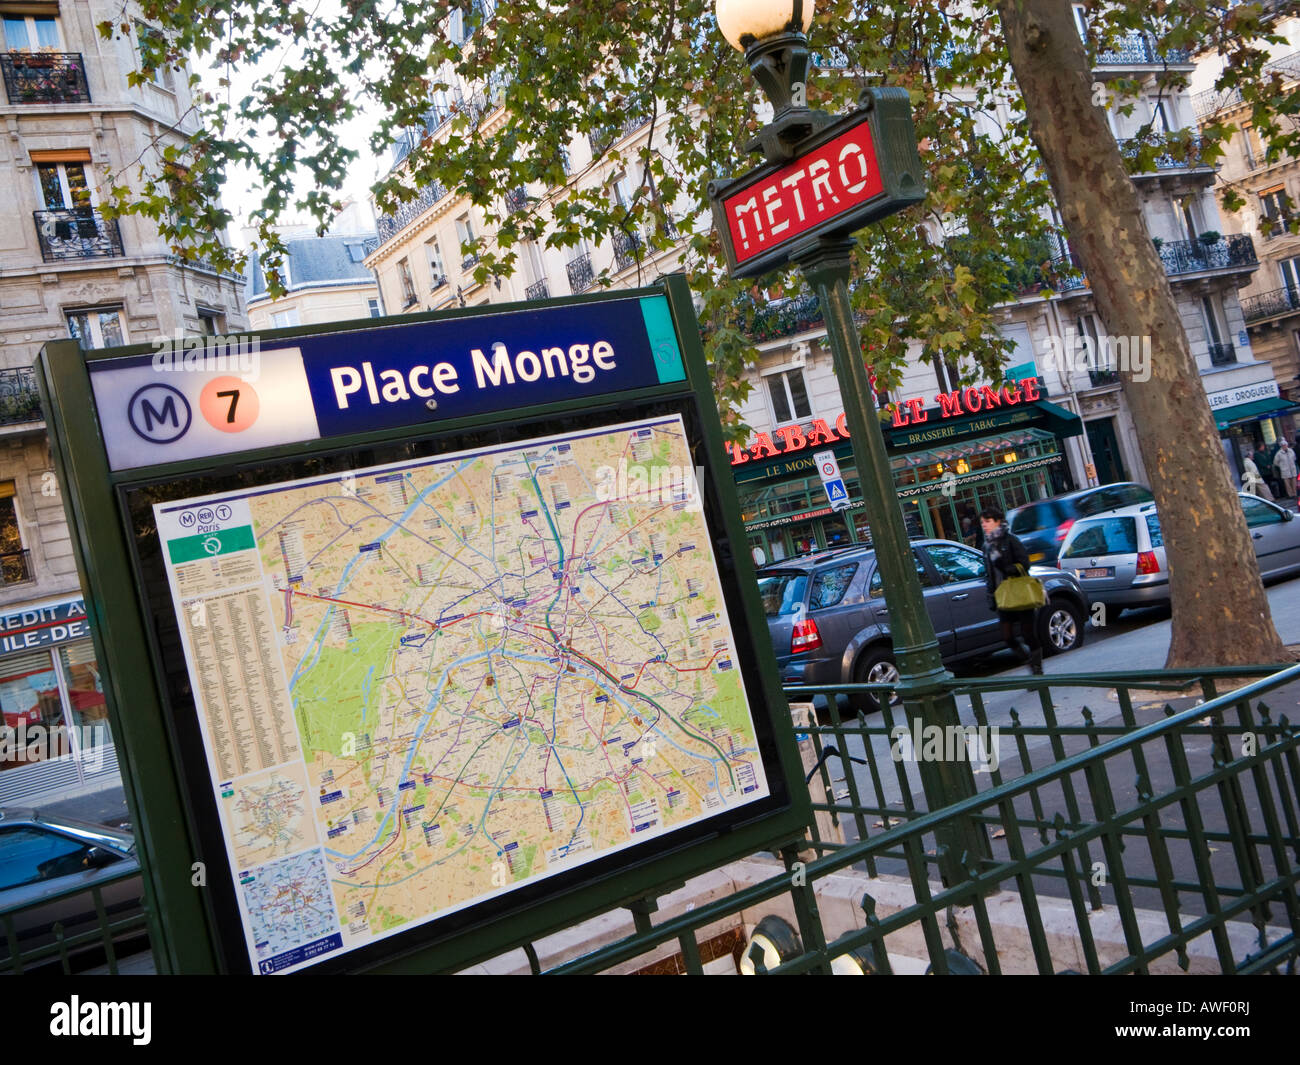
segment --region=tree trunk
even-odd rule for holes
[[[1031,127],[1071,239],[1089,279],[1102,320],[1111,336],[1151,338],[1151,379],[1142,383],[1120,366],[1122,382],[1160,518],[1170,571],[1172,638],[1166,668],[1292,662],[1274,627],[1243,511],[1167,277],[1147,229],[1137,195],[1101,109],[1095,106],[1086,55],[1067,0],[998,0],[1001,21]]]

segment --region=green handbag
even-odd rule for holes
[[[1024,565],[1017,564],[1022,576],[1006,577],[995,589],[995,603],[999,611],[1028,611],[1045,605],[1047,596],[1041,580],[1026,574]]]

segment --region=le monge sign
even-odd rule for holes
[[[850,113],[803,142],[791,162],[767,165],[731,182],[714,182],[709,193],[732,277],[756,276],[787,263],[793,248],[816,236],[845,235],[924,197],[907,92],[894,89],[872,89],[863,94],[864,108]]]

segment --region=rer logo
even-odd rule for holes
[[[192,420],[192,411],[188,400],[177,388],[166,384],[152,383],[137,390],[132,396],[128,404],[128,420],[135,433],[143,439],[152,443],[165,444],[179,440],[188,430]]]

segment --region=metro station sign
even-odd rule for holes
[[[880,88],[863,91],[862,106],[806,139],[790,162],[767,164],[735,180],[712,182],[709,192],[716,224],[733,278],[762,275],[789,262],[796,249],[821,236],[847,236],[870,222],[923,199],[924,192],[908,96],[902,89]]]

